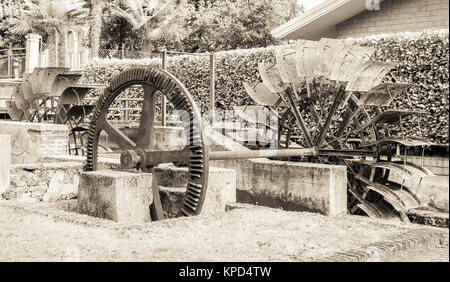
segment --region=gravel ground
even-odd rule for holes
[[[60,261],[69,260],[94,261],[308,261],[336,252],[348,250],[379,241],[395,239],[399,235],[418,228],[435,230],[430,227],[352,216],[345,216],[332,218],[316,214],[292,212],[260,207],[236,209],[213,216],[202,216],[174,219],[140,225],[128,226],[63,210],[61,204],[26,204],[0,200],[0,261]]]

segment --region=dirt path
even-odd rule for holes
[[[55,204],[23,204],[0,201],[0,261],[60,261],[69,260],[94,261],[309,261],[333,252],[344,251],[378,241],[388,240],[418,227],[412,224],[395,223],[354,216],[331,218],[315,214],[284,211],[266,208],[237,209],[215,216],[202,216],[169,220],[142,225],[126,226],[65,211]]]

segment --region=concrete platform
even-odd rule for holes
[[[11,136],[9,135],[0,135],[0,147],[2,151],[2,156],[0,159],[0,195],[5,191],[6,191],[9,186],[10,178],[11,155]]]
[[[230,204],[236,203],[236,170],[211,167],[209,173],[209,181],[204,203],[201,214],[214,214],[221,213],[226,211],[226,206]],[[160,184],[161,200],[165,212],[168,217],[174,217],[181,206],[186,188],[188,168],[178,168],[171,165],[162,165],[155,170]]]
[[[0,123],[0,134],[11,135],[11,152],[12,164],[16,164],[33,163],[37,162],[42,158],[51,155],[58,155],[67,154],[68,150],[68,137],[69,133],[67,125],[54,124],[50,123],[36,123],[28,122],[6,121],[1,120]]]
[[[149,206],[152,202],[147,196],[151,196],[152,174],[135,173],[109,170],[103,171],[81,173],[78,193],[78,212],[124,223],[149,221]],[[236,173],[233,169],[210,168],[208,186],[201,214],[215,214],[224,212],[228,204],[236,203]],[[175,217],[182,203],[187,184],[188,169],[167,164],[159,166],[156,170],[157,178],[161,193],[161,201],[166,217],[171,218]]]
[[[150,214],[150,206],[153,202],[152,187],[152,175],[147,173],[136,173],[117,171],[97,171],[93,172],[84,172],[81,174],[78,192],[78,212],[89,215],[112,220],[122,223],[143,223],[151,221]]]
[[[233,169],[236,174],[236,201],[295,211],[308,211],[333,216],[347,213],[346,167],[340,166],[319,164],[273,161],[266,159],[253,159],[251,160],[210,161],[210,170],[217,168]],[[159,185],[173,188],[186,186],[187,168],[177,168],[172,165],[161,165],[155,170],[160,176]],[[113,169],[119,166],[119,159],[99,158],[100,168],[105,169]],[[84,158],[77,156],[52,156],[51,160],[69,161],[80,160]],[[229,145],[238,147],[233,149],[247,149],[235,143]],[[168,196],[173,197],[176,190],[168,190]],[[215,147],[215,149],[223,150],[228,148]],[[210,176],[209,181],[213,181],[214,177]]]

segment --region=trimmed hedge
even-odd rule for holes
[[[430,31],[422,33],[403,33],[392,35],[382,35],[372,36],[357,40],[358,43],[364,46],[371,46],[377,49],[375,56],[376,60],[392,62],[400,62],[391,72],[397,80],[405,82],[411,82],[419,85],[419,87],[414,87],[409,90],[408,95],[410,100],[403,96],[397,98],[394,104],[400,109],[410,109],[425,112],[422,121],[422,131],[427,138],[435,142],[442,144],[448,144],[449,140],[449,30],[441,30],[439,31]],[[419,135],[417,128],[409,128],[408,131]]]
[[[409,93],[412,108],[404,97],[400,97],[393,103],[401,109],[405,108],[424,111],[425,115],[421,126],[425,136],[432,141],[443,144],[448,144],[448,133],[449,125],[448,121],[449,107],[448,98],[449,94],[448,87],[449,72],[448,67],[449,51],[448,30],[419,33],[407,33],[388,35],[381,35],[355,39],[355,43],[367,46],[374,46],[377,50],[375,56],[377,60],[400,62],[392,72],[398,81],[418,83],[420,87],[412,88]],[[234,105],[254,104],[244,90],[242,82],[255,82],[260,80],[256,65],[261,61],[274,62],[274,47],[242,50],[236,50],[216,53],[216,109],[229,109]],[[208,109],[209,101],[209,54],[195,56],[177,56],[168,58],[168,70],[180,79],[198,102],[202,113]],[[160,58],[141,60],[95,60],[85,72],[85,80],[91,83],[108,83],[110,79],[120,72],[130,67],[142,65],[160,67],[162,62]],[[411,132],[416,130],[409,128]]]

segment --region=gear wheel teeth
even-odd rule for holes
[[[162,89],[162,84],[164,83],[165,79],[164,75],[162,73],[158,73],[158,75],[153,79],[154,83],[154,87],[157,89]]]
[[[145,80],[145,74],[146,70],[145,68],[142,68],[138,69],[138,75],[137,73],[138,80],[142,81]]]
[[[164,87],[163,92],[170,96],[171,98],[172,93],[176,87],[176,84],[169,80],[169,83]]]

